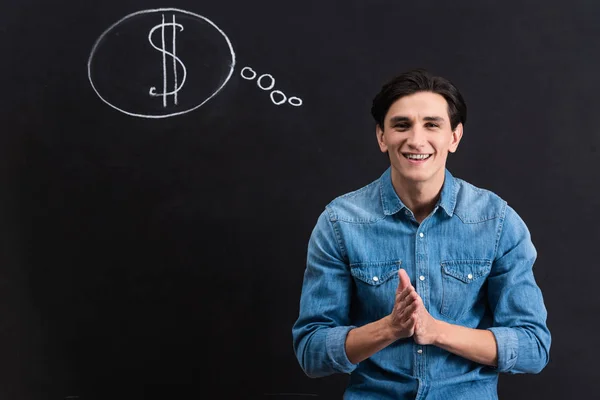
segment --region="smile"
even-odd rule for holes
[[[413,154],[403,153],[403,156],[408,159],[412,161],[424,161],[431,157],[432,154]]]

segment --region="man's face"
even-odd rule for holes
[[[448,152],[455,153],[462,135],[462,123],[452,131],[448,112],[448,105],[444,97],[436,93],[428,92],[419,92],[402,97],[392,104],[385,117],[383,130],[377,125],[377,136],[381,152],[388,152],[392,168],[392,178],[394,182],[435,183],[443,182]]]

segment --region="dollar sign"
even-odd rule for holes
[[[165,24],[165,17],[163,13],[162,18],[162,23],[153,27],[149,32],[148,39],[153,48],[162,53],[163,81],[163,89],[162,93],[157,93],[156,87],[151,87],[149,93],[150,96],[157,97],[163,96],[163,106],[167,108],[167,99],[169,96],[173,96],[175,106],[178,102],[178,93],[182,88],[186,80],[187,72],[185,65],[176,55],[176,40],[177,28],[183,31],[183,25],[176,23],[175,19],[175,15],[173,15],[173,21]],[[173,90],[168,91],[167,86],[168,81],[167,60],[167,55],[173,58],[173,73],[174,83]],[[165,28],[169,26],[173,26],[172,37],[172,52],[166,51]],[[153,34],[160,29],[161,31],[161,45],[160,47],[155,44],[152,39]],[[180,84],[178,83],[177,64],[179,64],[183,70],[183,76]]]

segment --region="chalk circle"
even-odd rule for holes
[[[257,74],[252,68],[248,67],[244,67],[241,71],[241,73],[240,73],[242,77],[243,78],[247,80],[252,80],[256,78]],[[247,76],[243,73],[247,70],[250,71],[253,75],[250,77]]]
[[[268,74],[263,74],[258,78],[257,83],[258,87],[266,91],[273,89],[273,88],[275,85],[275,80],[272,75]],[[261,83],[261,82],[263,78],[269,78],[271,81],[271,85],[267,87],[263,87]]]
[[[217,25],[207,18],[201,15],[177,8],[158,8],[156,9],[148,9],[135,12],[128,15],[122,18],[113,24],[101,34],[94,44],[89,56],[87,65],[88,73],[88,78],[93,89],[100,99],[113,108],[125,114],[136,117],[156,119],[161,118],[165,118],[180,115],[190,112],[202,106],[220,92],[230,79],[233,73],[236,61],[235,53],[228,37]],[[128,111],[113,104],[101,95],[92,78],[92,68],[94,61],[94,57],[100,45],[106,37],[126,21],[134,17],[145,14],[160,13],[165,13],[168,12],[176,12],[199,19],[206,23],[217,31],[226,42],[228,53],[228,60],[229,71],[225,78],[217,88],[205,99],[187,109],[180,111],[162,114],[155,114],[151,115]],[[117,31],[116,35],[120,34]]]
[[[275,105],[280,105],[286,102],[287,98],[284,93],[278,90],[275,90],[270,93],[270,97],[272,101]],[[280,101],[276,101],[274,95],[276,94],[277,94],[283,97],[282,98]]]
[[[302,99],[301,99],[297,97],[293,96],[288,99],[288,103],[293,106],[298,107],[302,105],[303,104]]]

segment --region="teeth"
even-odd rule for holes
[[[430,154],[418,154],[420,155],[412,154],[407,154],[406,157],[410,159],[415,159],[419,160],[421,159],[425,159],[429,158]]]

